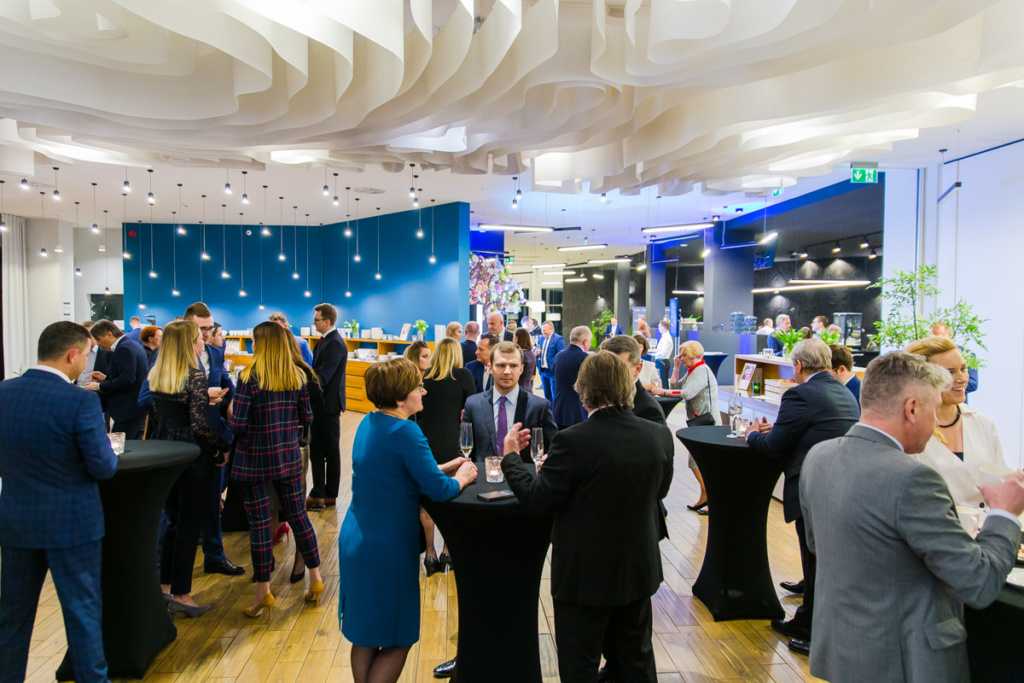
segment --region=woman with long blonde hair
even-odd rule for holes
[[[201,528],[208,478],[214,470],[214,457],[231,447],[217,435],[215,427],[209,423],[208,408],[210,401],[206,376],[199,368],[197,358],[203,346],[203,338],[198,326],[191,321],[169,323],[163,331],[160,352],[147,378],[153,395],[151,439],[183,441],[200,445],[201,455],[186,467],[173,486],[165,503],[168,524],[162,541],[160,570],[162,586],[170,611],[196,617],[210,609],[212,605],[198,606],[190,595],[192,574],[197,549],[196,540]]]
[[[421,340],[416,340],[409,345],[403,353],[403,357],[410,361],[420,369],[421,373],[425,372],[429,366],[430,362],[431,352],[429,345],[425,342]]]
[[[263,322],[253,330],[253,361],[241,372],[232,405],[231,427],[235,435],[235,454],[231,477],[242,484],[245,507],[250,526],[250,545],[257,588],[252,606],[244,611],[251,617],[259,617],[265,609],[272,610],[275,601],[269,586],[273,561],[273,546],[268,489],[271,484],[275,488],[286,520],[294,531],[296,545],[310,571],[310,586],[305,598],[307,602],[318,602],[323,589],[316,536],[304,507],[304,487],[301,481],[300,428],[310,424],[312,417],[306,376],[294,361],[290,332],[273,322]]]

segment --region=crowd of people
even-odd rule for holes
[[[352,444],[352,495],[339,536],[339,626],[349,642],[355,681],[397,681],[420,630],[419,566],[427,576],[454,568],[444,544],[438,553],[434,523],[419,500],[450,501],[475,480],[485,458],[502,455],[501,468],[526,515],[553,517],[551,577],[559,671],[562,681],[655,681],[651,598],[663,579],[659,541],[669,536],[663,502],[673,478],[674,442],[656,395],[675,390],[685,399],[687,426],[719,425],[718,384],[697,341],[685,341],[674,355],[666,323],[653,351],[647,334],[627,335],[613,318],[598,349],[589,326],[576,327],[565,337],[527,317],[519,327],[495,313],[480,324],[451,322],[437,344],[410,343],[403,357],[374,363],[365,372],[366,396],[378,409],[361,420]],[[338,504],[340,479],[340,414],[345,408],[346,344],[336,328],[337,310],[328,302],[314,307],[315,348],[289,332],[286,316],[276,313],[253,329],[252,358],[234,382],[224,368],[223,332],[199,301],[161,329],[133,318],[127,335],[110,321],[53,323],[39,336],[37,366],[0,386],[0,467],[5,483],[0,500],[0,639],[11,645],[0,663],[0,680],[23,679],[39,590],[48,567],[62,602],[70,655],[81,680],[105,680],[99,580],[103,518],[97,484],[118,469],[106,432],[196,444],[202,453],[177,478],[166,501],[157,563],[169,612],[196,619],[209,610],[190,595],[197,537],[203,537],[204,571],[240,575],[246,571],[225,557],[221,535],[221,500],[227,482],[240,491],[248,523],[254,590],[246,615],[254,619],[273,610],[274,545],[284,528],[294,533],[296,550],[290,582],[309,581],[304,600],[317,604],[324,590],[318,542],[309,514]],[[963,353],[940,327],[935,335],[873,360],[860,381],[848,348],[809,337],[791,353],[796,386],[784,392],[775,423],[753,422],[744,435],[753,452],[781,460],[785,476],[783,513],[796,529],[804,578],[781,585],[804,599],[792,619],[771,622],[797,652],[811,655],[811,673],[834,680],[856,680],[885,671],[909,680],[960,680],[966,667],[961,606],[990,604],[1016,557],[1024,505],[1024,475],[1015,472],[998,485],[982,485],[982,468],[1006,467],[993,421],[965,404],[971,379]],[[976,539],[964,532],[955,509],[986,505],[989,515]],[[709,512],[703,478],[689,459],[701,493],[690,510]],[[458,657],[434,669],[439,679],[456,673]],[[864,618],[874,627],[868,640],[858,625]],[[472,448],[463,451],[463,430],[473,433]],[[604,548],[610,536],[619,544],[612,558]],[[45,476],[31,462],[52,462]]]

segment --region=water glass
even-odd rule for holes
[[[501,467],[501,457],[495,456],[485,458],[486,481],[489,483],[498,483],[504,481],[504,476]]]
[[[116,433],[108,433],[108,438],[114,453],[117,455],[123,454],[125,447],[125,442],[126,434],[122,432]]]
[[[533,428],[531,432],[531,439],[530,443],[531,451],[531,457],[535,463],[539,460],[543,459],[544,455],[544,436],[542,428]]]
[[[747,427],[751,424],[749,420],[737,416],[733,421],[733,438],[743,438]]]

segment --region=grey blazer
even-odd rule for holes
[[[469,422],[473,423],[474,448],[470,456],[475,462],[483,462],[484,458],[498,455],[497,449],[493,402],[493,385],[490,389],[470,396],[466,401],[461,422]],[[545,443],[544,452],[547,453],[553,439],[558,430],[553,417],[550,404],[545,398],[526,392],[517,386],[518,395],[513,422],[508,425],[510,430],[514,422],[521,422],[524,429],[543,428]],[[530,449],[522,449],[521,456],[525,462],[532,462]]]
[[[833,682],[854,681],[933,683],[969,680],[963,620],[963,603],[979,609],[993,603],[1011,568],[1022,536],[1017,524],[1006,518],[990,515],[975,541],[960,526],[947,485],[936,471],[905,454],[881,433],[857,423],[845,436],[823,442],[811,448],[803,465],[799,488],[809,547],[817,555],[816,600],[810,660],[812,674]]]

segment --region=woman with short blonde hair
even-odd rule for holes
[[[980,507],[983,501],[977,485],[981,480],[981,467],[996,467],[1009,470],[1004,458],[996,427],[991,419],[966,404],[966,389],[969,377],[963,354],[955,343],[948,338],[932,336],[912,342],[904,349],[908,353],[924,356],[930,362],[946,369],[952,377],[952,384],[941,392],[942,402],[936,411],[937,425],[933,435],[922,452],[911,456],[930,466],[941,474],[947,483],[956,505],[966,507]]]
[[[451,338],[460,341],[463,335],[463,327],[461,323],[457,321],[452,321],[446,326],[445,333],[445,337]]]

